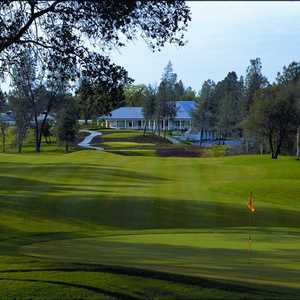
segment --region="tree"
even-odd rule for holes
[[[78,133],[78,110],[76,106],[76,104],[72,97],[67,97],[64,106],[59,113],[58,117],[57,124],[58,137],[60,142],[64,143],[65,147],[65,151],[68,152],[69,150],[70,145],[71,145],[75,142],[77,133]]]
[[[5,95],[1,89],[0,90],[0,112],[1,112],[5,111],[6,105],[7,107],[6,99]]]
[[[114,81],[107,82],[98,78],[94,80],[90,78],[84,77],[81,81],[78,89],[76,93],[76,99],[79,109],[80,113],[84,118],[86,125],[88,119],[95,117],[99,115],[103,115],[107,114],[121,104],[124,100],[124,87],[133,81],[127,76],[127,72],[125,70],[124,73],[120,73],[119,76],[114,76]]]
[[[186,88],[182,97],[181,100],[196,100],[197,96],[196,98],[196,92],[191,88],[193,87],[190,87]]]
[[[157,128],[159,136],[161,132],[161,128],[163,125],[164,131],[164,135],[166,135],[167,127],[167,122],[169,122],[175,118],[176,114],[176,102],[174,96],[174,85],[172,86],[172,82],[169,82],[165,80],[163,80],[160,84],[157,91],[156,100],[156,111],[155,109]]]
[[[204,131],[205,132],[210,131],[212,127],[211,124],[211,113],[208,100],[207,100],[200,98],[196,103],[196,107],[192,112],[192,122],[194,129],[199,130],[200,132],[200,145],[202,144]]]
[[[8,126],[8,120],[4,118],[6,117],[4,115],[0,116],[0,127],[2,138],[2,151],[5,152],[6,148],[6,134]],[[5,110],[7,106],[5,94],[0,89],[0,113],[3,113]]]
[[[242,121],[243,113],[243,106],[242,83],[238,80],[236,72],[229,72],[225,79],[218,84],[217,88],[218,90],[219,102],[217,114],[217,127],[219,131],[220,136],[223,140],[230,136],[240,136],[240,122]]]
[[[208,80],[203,83],[200,93],[200,98],[192,116],[194,127],[198,130],[200,130],[201,136],[201,141],[204,132],[208,132],[212,135],[216,136],[219,142],[223,141],[228,137],[236,136],[234,137],[241,136],[241,130],[240,123],[243,117],[244,108],[243,85],[243,80],[238,80],[237,76],[235,72],[229,72],[225,78],[216,84],[212,80]]]
[[[164,69],[159,86],[157,91],[156,100],[156,109],[155,111],[158,134],[160,135],[162,125],[164,128],[164,135],[166,135],[167,126],[165,125],[169,122],[176,116],[176,104],[175,87],[177,80],[177,74],[173,72],[172,62],[171,64],[170,60],[167,65]]]
[[[45,92],[45,90],[42,84],[42,75],[38,74],[38,63],[37,58],[33,52],[29,50],[21,52],[18,59],[12,67],[12,74],[11,72],[12,83],[16,94],[19,94],[19,97],[15,97],[15,101],[20,100],[20,105],[14,104],[13,108],[23,112],[27,109],[26,115],[31,115],[34,123],[35,141],[35,148],[36,152],[40,152],[41,146],[41,136],[42,138],[41,128],[44,122],[40,122],[39,117],[40,115],[46,108],[49,105],[47,100],[48,96]],[[21,109],[21,105],[25,106]]]
[[[16,136],[15,140],[19,154],[20,153],[22,152],[23,142],[26,136],[28,130],[30,126],[30,123],[32,119],[32,111],[29,103],[26,98],[22,92],[22,90],[16,89],[9,94],[9,104],[13,112],[13,115],[15,119],[16,125]]]
[[[209,134],[207,133],[212,133],[216,130],[217,118],[218,107],[219,103],[219,99],[216,95],[216,85],[214,81],[207,79],[203,84],[199,93],[199,97],[196,101],[196,107],[192,113],[192,122],[194,129],[199,130],[200,132],[200,145],[202,142],[204,133]]]
[[[205,81],[204,82],[202,86],[199,95],[200,93],[200,98],[204,99],[208,101],[210,99],[214,96],[215,90],[216,85],[214,81],[210,79],[209,79]]]
[[[84,120],[86,125],[88,124],[88,120],[90,119],[92,115],[95,111],[94,99],[93,94],[92,85],[88,78],[82,78],[80,82],[78,90],[76,92],[76,99],[80,113],[80,115]]]
[[[105,79],[106,83],[112,78],[113,68],[118,67],[110,63],[110,59],[101,54],[104,50],[124,46],[125,42],[132,40],[140,34],[152,50],[160,49],[167,43],[184,44],[184,38],[183,34],[190,20],[190,9],[184,1],[174,0],[160,2],[146,1],[119,1],[113,0],[93,1],[71,0],[56,0],[46,1],[38,0],[34,1],[30,0],[14,1],[0,0],[0,66],[4,68],[14,63],[20,53],[26,48],[31,48],[50,64],[48,68],[60,68],[66,71],[74,80],[80,73],[92,77],[103,77],[110,75]],[[93,52],[88,45],[87,40],[97,49]]]
[[[148,126],[149,120],[152,124],[152,128],[151,128],[153,131],[153,122],[155,118],[156,106],[156,88],[150,85],[145,89],[144,99],[143,100],[142,109],[145,121],[144,132],[144,136],[146,133],[146,131]]]
[[[144,84],[135,85],[131,84],[129,85],[127,85],[124,89],[125,104],[128,106],[142,106],[143,100],[145,95],[146,87]]]
[[[207,115],[207,120],[206,124],[208,124],[206,128],[206,130],[213,132],[216,130],[217,118],[218,108],[219,102],[219,98],[217,95],[216,87],[216,83],[212,80],[208,79],[203,84],[200,93],[200,101],[204,101],[207,103],[205,111]]]
[[[287,86],[291,85],[296,86],[299,84],[300,80],[300,63],[298,62],[293,62],[288,65],[289,66],[284,66],[283,69],[282,73],[278,72],[276,80],[279,85],[283,86]],[[296,155],[297,159],[300,159],[300,124],[298,125],[296,136]]]
[[[300,78],[300,63],[298,62],[293,62],[286,67],[284,65],[282,73],[278,72],[276,79],[277,83],[281,85],[286,85],[292,83],[296,83]]]
[[[41,129],[42,134],[45,139],[45,141],[47,144],[51,144],[51,136],[53,136],[52,131],[54,124],[48,120],[43,126]]]
[[[162,74],[161,81],[163,81],[168,82],[168,84],[174,88],[177,80],[177,75],[178,74],[174,73],[173,68],[171,61],[170,60],[164,69],[164,70]]]
[[[248,112],[253,102],[253,99],[256,92],[260,89],[267,87],[269,83],[268,82],[267,78],[262,74],[262,64],[260,58],[258,58],[250,60],[250,66],[248,66],[246,73],[245,83],[246,105],[246,109]]]
[[[179,80],[179,81],[175,83],[174,92],[175,96],[175,100],[178,101],[178,100],[182,100],[185,94],[185,88],[181,80]]]
[[[299,95],[297,90],[290,86],[283,88],[275,85],[271,87],[265,88],[257,92],[254,98],[254,102],[244,126],[255,134],[267,139],[270,147],[272,159],[277,159],[283,144],[288,138],[289,134],[295,134],[296,129],[299,124],[300,113],[299,108]]]

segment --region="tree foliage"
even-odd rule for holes
[[[128,84],[124,89],[124,93],[125,101],[126,106],[132,106],[130,107],[138,106],[142,106],[143,100],[144,99],[146,90],[146,86],[143,84],[136,85],[132,84]]]
[[[142,109],[144,117],[146,122],[145,121],[144,135],[146,131],[148,126],[149,121],[153,122],[154,118],[155,120],[156,102],[156,92],[157,94],[156,88],[150,85],[145,89],[145,94],[144,96]]]
[[[6,137],[8,125],[7,120],[4,119],[4,117],[0,116],[0,131],[2,138],[2,152],[5,152],[6,148]],[[7,108],[7,105],[6,96],[2,91],[0,88],[0,114],[5,112]]]
[[[93,118],[97,116],[107,114],[118,106],[123,102],[125,98],[124,93],[124,87],[129,83],[133,81],[127,77],[127,73],[123,73],[121,77],[115,77],[114,81],[108,83],[104,81],[98,80],[91,80],[90,78],[84,77],[80,82],[79,88],[76,92],[76,98],[80,113],[81,117],[83,117],[86,124],[88,119]]]
[[[74,100],[72,97],[66,97],[64,107],[59,111],[58,115],[57,124],[57,128],[59,141],[65,145],[65,151],[68,152],[71,145],[75,142],[78,131],[78,109]]]
[[[281,73],[279,71],[276,78],[277,83],[281,85],[286,85],[290,83],[295,83],[300,80],[300,63],[298,62],[291,62],[287,67],[285,66],[284,65],[283,70]]]
[[[217,121],[216,126],[223,139],[229,136],[233,137],[239,136],[240,122],[242,121],[244,108],[244,100],[242,91],[243,89],[242,82],[239,81],[237,76],[235,72],[229,72],[223,81],[219,82],[215,89],[218,90],[219,102],[217,114]]]
[[[176,81],[174,88],[175,98],[176,101],[181,100],[184,98],[185,94],[185,88],[182,81],[180,79],[177,83]]]
[[[13,103],[12,108],[14,111],[16,116],[22,111],[26,116],[26,121],[28,118],[34,123],[35,139],[35,143],[36,151],[39,152],[41,147],[42,132],[41,128],[44,124],[46,120],[40,120],[39,118],[41,114],[49,109],[51,96],[50,98],[43,85],[44,75],[43,71],[39,70],[37,57],[34,52],[29,49],[25,49],[19,56],[11,68],[11,76],[13,89],[12,94]]]
[[[250,60],[250,64],[247,69],[246,73],[245,82],[245,87],[246,105],[246,109],[249,110],[251,105],[252,105],[254,96],[256,92],[257,91],[268,86],[268,81],[266,77],[262,74],[262,64],[260,58],[258,58]]]
[[[219,140],[223,140],[229,137],[238,136],[241,134],[240,129],[240,123],[243,116],[244,106],[243,83],[242,81],[238,80],[237,76],[235,72],[229,72],[227,76],[221,81],[216,84],[211,80],[205,81],[200,92],[200,98],[195,110],[192,115],[193,123],[193,127],[201,131],[201,136],[204,131],[208,131],[216,136]]]
[[[173,0],[157,2],[149,1],[119,1],[111,0],[95,1],[73,0],[54,0],[50,1],[34,0],[11,1],[0,0],[0,66],[4,67],[13,63],[24,49],[29,47],[48,63],[48,68],[66,70],[69,77],[74,78],[80,74],[106,81],[124,70],[110,62],[109,58],[101,54],[102,50],[123,46],[127,40],[131,40],[140,35],[152,49],[159,49],[168,43],[184,44],[184,33],[190,19],[190,10],[185,2]],[[92,47],[87,46],[87,39]],[[91,51],[94,47],[98,51]]]
[[[15,142],[19,153],[22,152],[23,143],[30,125],[30,123],[32,119],[31,107],[28,101],[27,100],[24,96],[21,90],[15,90],[9,94],[9,104],[13,112],[13,115],[15,119],[16,126],[15,131],[16,131]]]
[[[155,123],[155,130],[157,130],[160,136],[162,126],[165,130],[164,133],[166,135],[167,125],[176,115],[176,94],[177,74],[173,70],[172,63],[169,61],[162,74],[161,81],[157,89],[150,88],[146,94],[144,101],[143,110],[145,118],[152,118]]]
[[[277,159],[283,145],[287,140],[290,134],[295,134],[297,126],[299,126],[300,121],[300,107],[299,103],[300,97],[299,88],[292,85],[281,87],[276,85],[263,89],[257,92],[254,98],[254,102],[251,108],[250,113],[243,126],[255,135],[268,140],[271,153],[273,159]]]

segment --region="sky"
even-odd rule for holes
[[[283,66],[293,61],[300,61],[300,2],[188,2],[192,13],[192,19],[185,37],[189,42],[184,46],[168,45],[159,52],[152,53],[142,40],[135,41],[118,51],[114,51],[111,56],[115,62],[125,67],[136,84],[143,83],[159,83],[163,69],[169,60],[171,60],[174,70],[186,86],[191,86],[198,92],[203,82],[208,78],[217,81],[222,80],[229,71],[236,71],[239,76],[245,74],[250,59],[260,57],[263,65],[263,72],[271,82],[275,79],[277,72],[282,70]]]
[[[260,57],[263,64],[263,72],[271,82],[275,79],[277,72],[281,70],[283,66],[293,61],[300,61],[300,2],[225,2],[187,2],[191,8],[192,18],[186,33],[187,44],[182,47],[174,45],[168,45],[159,52],[152,52],[141,38],[131,42],[125,47],[108,53],[114,62],[125,67],[129,71],[129,76],[135,80],[135,84],[159,83],[164,66],[171,60],[174,70],[186,86],[190,86],[198,92],[203,82],[208,79],[216,81],[222,80],[229,71],[236,71],[239,76],[245,74],[250,59]]]

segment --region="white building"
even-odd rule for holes
[[[108,115],[99,117],[97,121],[105,121],[106,127],[110,128],[123,129],[143,129],[148,121],[147,127],[152,128],[156,127],[155,120],[147,121],[144,119],[142,107],[121,107],[115,110],[114,110]],[[192,127],[192,120],[191,113],[196,105],[195,101],[176,101],[176,117],[171,120],[161,120],[161,128],[171,130],[190,130]]]

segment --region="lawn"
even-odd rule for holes
[[[190,144],[186,144],[182,143],[178,144],[173,144],[162,136],[158,136],[148,132],[144,136],[143,131],[131,130],[123,130],[107,129],[102,131],[103,135],[101,137],[97,137],[93,140],[93,144],[99,145],[107,151],[111,153],[129,156],[161,156],[166,157],[166,156],[188,157],[211,156],[216,156],[215,154],[223,155],[225,151],[223,146],[219,146],[209,150],[204,150]]]
[[[267,156],[197,157],[166,157],[138,155],[139,149],[130,156],[104,151],[83,150],[65,154],[46,147],[42,153],[0,154],[1,171],[0,176],[0,299],[297,299],[300,289],[300,162],[291,157],[281,157],[276,162]],[[126,141],[122,141],[122,132],[107,132],[106,142],[119,151],[121,142],[128,143],[123,150],[137,147],[127,138],[135,138],[133,133],[126,132]],[[254,192],[256,211],[250,228],[246,202],[250,191]],[[249,229],[252,235],[251,252],[248,241]]]

